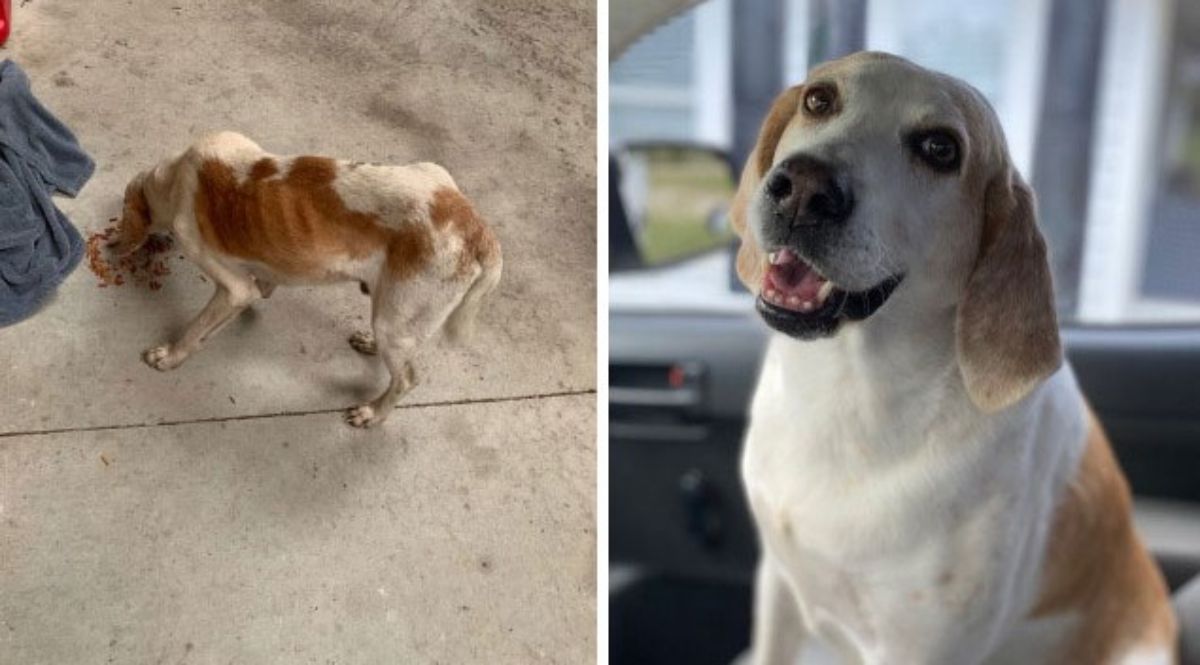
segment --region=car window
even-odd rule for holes
[[[1086,8],[1054,7],[1049,0],[868,0],[862,26],[866,48],[889,51],[967,80],[989,98],[1004,126],[1014,162],[1039,193],[1041,226],[1050,246],[1061,321],[1090,324],[1200,322],[1200,280],[1196,279],[1195,258],[1200,252],[1200,91],[1200,3],[1113,3],[1104,20],[1093,20]],[[732,42],[734,11],[727,0],[701,3],[638,41],[614,63],[610,75],[611,148],[618,155],[625,146],[658,142],[692,143],[729,151],[735,111],[747,105],[734,94],[732,58],[741,53]],[[611,306],[648,301],[638,289],[653,289],[668,307],[670,289],[686,289],[690,308],[707,298],[715,309],[725,309],[741,288],[730,277],[731,250],[710,223],[705,236],[661,238],[666,223],[634,229],[650,266],[666,257],[688,256],[705,247],[726,257],[726,261],[702,260],[712,277],[702,281],[709,292],[696,293],[696,265],[668,267],[661,272],[686,271],[688,279],[613,276]],[[786,84],[801,81],[811,47],[827,37],[812,19],[805,0],[786,0],[780,61]],[[766,0],[740,0],[737,11]],[[655,201],[654,192],[643,192],[643,201]],[[1093,58],[1078,44],[1092,45]],[[650,217],[668,216],[665,207]]]
[[[1145,248],[1140,264],[1141,280],[1138,293],[1148,317],[1171,315],[1184,320],[1200,320],[1200,280],[1197,276],[1200,252],[1200,4],[1193,2],[1177,2],[1178,20],[1171,22],[1171,50],[1164,66],[1166,77],[1157,127],[1159,134],[1154,146],[1158,151],[1155,189],[1151,198]]]

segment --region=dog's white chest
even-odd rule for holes
[[[1030,489],[1047,486],[1059,460],[1038,460],[1033,447],[1014,440],[1007,426],[983,426],[969,418],[905,411],[889,413],[836,376],[837,371],[820,362],[804,365],[805,381],[792,381],[797,365],[792,346],[773,345],[764,364],[743,455],[743,477],[764,547],[788,583],[807,628],[836,647],[869,662],[970,662],[955,657],[997,642],[1004,626],[1033,591],[1037,576],[1019,573],[1037,569],[1046,529],[1034,526],[1048,522],[1049,496]],[[798,386],[842,385],[846,389],[798,394]]]
[[[840,650],[858,654],[866,662],[933,662],[907,659],[893,648],[906,643],[896,636],[914,635],[954,650],[956,644],[939,638],[950,631],[964,636],[963,644],[985,644],[992,638],[997,609],[994,585],[1003,585],[1012,572],[1011,543],[999,542],[995,533],[1006,531],[1004,514],[1014,511],[1013,497],[969,498],[939,500],[898,489],[906,479],[841,478],[824,480],[802,472],[787,473],[785,465],[778,465],[746,482],[766,551],[778,562],[809,630]],[[943,654],[945,662],[954,662],[952,652]],[[748,454],[758,446],[748,443]]]

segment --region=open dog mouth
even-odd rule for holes
[[[769,263],[756,304],[756,309],[768,325],[781,332],[799,338],[813,338],[832,334],[843,320],[854,321],[863,320],[875,313],[887,300],[903,278],[903,274],[890,277],[866,291],[846,291],[827,279],[790,249],[782,248],[769,254]]]

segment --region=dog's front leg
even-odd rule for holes
[[[805,634],[805,629],[792,593],[771,555],[764,552],[757,571],[755,586],[751,664],[756,665],[794,665],[798,658]]]
[[[173,343],[156,346],[144,351],[143,358],[147,364],[161,371],[172,369],[179,366],[209,338],[221,329],[255,300],[255,293],[241,285],[236,286],[232,289],[220,283],[213,296],[203,310],[190,324],[181,338]]]

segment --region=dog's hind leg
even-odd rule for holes
[[[402,284],[377,285],[380,289],[373,289],[372,334],[359,333],[351,338],[351,345],[362,353],[376,353],[382,358],[390,373],[390,384],[374,401],[348,410],[345,417],[350,426],[369,427],[381,423],[390,415],[398,401],[416,385],[417,379],[413,362],[420,345],[440,329],[453,308],[462,298],[463,285],[440,282],[430,278]]]
[[[385,342],[379,349],[379,353],[387,366],[391,376],[388,386],[381,395],[369,403],[352,408],[346,414],[346,422],[355,427],[370,427],[384,422],[395,407],[396,403],[417,384],[415,368],[411,360],[419,346],[417,338],[410,336],[403,336],[398,339],[384,338]]]
[[[216,290],[209,302],[196,318],[191,322],[181,337],[173,343],[159,345],[146,350],[142,355],[145,362],[156,369],[164,371],[178,366],[249,305],[261,296],[260,290],[251,276],[219,263],[214,259],[209,258],[197,261],[203,271],[211,277],[216,284]]]

